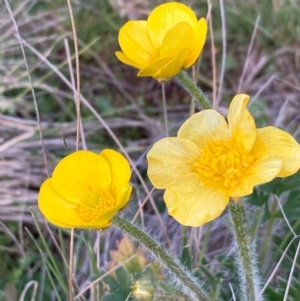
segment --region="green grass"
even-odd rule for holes
[[[36,122],[36,116],[29,83],[18,42],[11,33],[4,34],[12,29],[6,8],[3,2],[0,6],[2,36],[0,40],[0,145],[33,127],[35,132],[34,136],[11,145],[0,153],[0,170],[4,166],[0,175],[0,233],[0,301],[29,300],[36,280],[37,288],[34,300],[66,300],[68,274],[64,261],[68,261],[69,241],[69,232],[46,228],[39,214],[35,225],[28,206],[33,206],[36,213],[36,199],[39,186],[46,177]],[[285,0],[281,6],[275,1],[232,1],[225,1],[227,48],[224,83],[219,111],[225,113],[230,101],[237,90],[246,60],[252,33],[258,16],[260,20],[253,47],[248,57],[249,67],[245,74],[242,90],[252,96],[274,75],[287,82],[275,80],[262,91],[250,108],[259,127],[279,121],[279,126],[294,134],[298,140],[299,83],[300,65],[299,61],[300,7],[297,1]],[[105,120],[135,162],[139,162],[139,170],[147,182],[145,151],[163,132],[163,117],[160,85],[152,79],[136,78],[137,71],[118,62],[114,54],[119,48],[117,41],[118,30],[126,21],[126,17],[120,17],[117,10],[104,0],[100,1],[72,1],[79,40],[82,94]],[[257,240],[257,248],[265,282],[279,259],[284,258],[267,290],[268,300],[282,300],[287,286],[291,290],[288,301],[298,301],[300,270],[296,264],[291,285],[287,281],[296,251],[298,240],[284,253],[293,236],[285,221],[275,199],[275,194],[280,198],[287,218],[296,233],[300,233],[299,214],[300,174],[290,178],[277,180],[256,189],[254,194],[249,198],[251,230]],[[150,261],[137,272],[132,271],[122,264],[114,272],[111,267],[110,250],[119,250],[116,241],[121,239],[121,234],[109,231],[100,235],[98,247],[95,242],[97,233],[78,230],[75,234],[75,272],[77,285],[82,289],[90,282],[102,277],[93,290],[87,290],[81,300],[124,301],[128,296],[135,281],[146,276],[159,287],[157,300],[166,300],[169,295],[181,301],[182,295],[171,285],[167,284]],[[35,89],[51,171],[58,160],[68,152],[75,149],[76,117],[73,94],[57,73],[26,48],[26,55]],[[73,45],[68,8],[66,1],[31,1],[21,10],[18,0],[11,3],[22,36],[69,79],[68,57],[74,57]],[[188,245],[181,255],[182,261],[197,276],[203,279],[218,291],[220,300],[231,300],[230,283],[236,289],[236,268],[233,261],[231,238],[228,230],[224,225],[222,218],[200,229],[186,229]],[[167,83],[166,92],[171,132],[175,133],[180,125],[188,117],[190,97],[173,83]],[[97,151],[107,147],[117,148],[116,144],[88,108],[82,106],[82,118],[87,144],[90,149]],[[211,36],[209,36],[202,56],[197,80],[210,99],[212,94]],[[177,223],[167,216],[161,192],[155,191],[153,197],[164,221],[168,221],[167,236],[175,252],[180,255],[181,230]],[[212,1],[212,15],[217,71],[219,75],[222,61],[222,37],[219,1]],[[148,202],[143,209],[146,226],[160,240],[166,244],[166,238],[157,222],[153,207]],[[137,201],[143,202],[146,193],[135,175],[132,180],[135,188],[134,198],[127,213],[134,216],[137,209]],[[154,6],[154,2],[142,1],[136,13],[139,18],[145,19],[148,11]],[[198,16],[207,14],[207,1],[190,1]],[[71,53],[66,52],[64,37],[68,38]],[[286,99],[290,101],[285,109],[281,110]],[[62,135],[66,141],[68,150],[64,146]],[[73,73],[76,66],[73,59]],[[23,298],[27,284],[28,290]]]

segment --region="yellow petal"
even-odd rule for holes
[[[115,53],[115,54],[120,61],[125,64],[131,66],[135,68],[140,69],[144,68],[145,66],[131,60],[122,52],[118,51],[116,52]]]
[[[104,213],[103,215],[99,216],[99,218],[93,222],[89,224],[84,225],[77,228],[95,229],[104,229],[110,226],[112,222],[112,218],[116,215],[120,208],[114,208]]]
[[[255,123],[253,118],[249,112],[246,108],[249,100],[249,96],[245,94],[239,94],[234,97],[230,105],[228,113],[228,123],[232,138],[233,137],[238,141],[244,146],[245,150],[250,151],[252,147],[255,140],[256,134],[256,128]]]
[[[67,228],[75,228],[77,224],[81,224],[81,220],[77,214],[77,210],[78,206],[77,205],[73,205],[69,203],[65,200],[58,194],[56,192],[53,187],[51,178],[49,178],[41,186],[38,198],[38,205],[41,211],[46,218],[52,223],[57,226]]]
[[[231,197],[240,197],[248,195],[252,193],[254,186],[262,184],[269,182],[275,178],[281,169],[282,165],[282,161],[280,158],[267,156],[258,160],[247,170],[240,183],[230,194]]]
[[[132,190],[132,187],[128,184],[121,187],[120,186],[116,194],[117,206],[117,211],[118,211],[125,207],[127,204],[129,202]]]
[[[40,189],[38,200],[38,205],[41,211],[46,218],[48,220],[53,224],[60,227],[65,228],[100,229],[106,228],[111,224],[111,220],[117,212],[119,208],[114,208],[100,216],[97,220],[90,224],[83,221],[78,214],[79,206],[74,204],[73,205],[69,203],[56,192],[52,184],[52,179],[48,178],[42,185]]]
[[[164,199],[170,215],[174,217],[177,221],[183,225],[197,227],[214,219],[221,215],[229,201],[229,196],[222,192],[201,185],[201,183],[195,178],[188,181],[183,181],[175,186],[171,186],[167,188],[164,194]]]
[[[150,14],[147,21],[147,25],[151,41],[155,47],[159,47],[161,45],[165,35],[172,27],[178,23],[183,22],[187,22],[193,28],[197,22],[196,14],[187,6],[183,4],[175,2],[170,2],[172,3],[167,3],[157,6]]]
[[[284,131],[275,127],[269,126],[261,129],[257,129],[257,133],[255,143],[252,150],[252,154],[259,154],[262,156],[267,155],[272,156],[276,156],[282,160],[282,168],[276,176],[279,177],[286,177],[291,175],[295,173],[299,170],[300,166],[300,146],[291,135]]]
[[[123,155],[116,151],[111,149],[105,149],[98,155],[101,157],[107,162],[110,168],[112,177],[112,185],[118,186],[122,186],[128,183],[130,179],[131,175],[131,171],[130,166],[128,161]]]
[[[193,29],[193,42],[190,48],[191,50],[189,56],[185,62],[184,63],[184,68],[188,68],[193,65],[200,55],[206,40],[207,30],[207,24],[205,19],[201,18],[197,23]]]
[[[173,60],[175,58],[169,57],[171,58],[165,58],[157,61],[143,69],[138,72],[137,76],[140,77],[149,76],[154,77],[155,74],[158,73],[159,70]]]
[[[120,46],[122,50],[128,59],[134,62],[139,65],[146,67],[151,63],[152,57],[156,52],[156,50],[151,42],[147,30],[147,21],[129,21],[119,30],[119,38],[118,38]]]
[[[168,30],[166,34],[163,39],[162,44],[160,51],[160,58],[175,57],[175,56],[189,45],[193,39],[193,29],[188,22],[181,22],[179,23],[178,23]],[[187,60],[186,59],[185,57],[183,61]]]
[[[200,152],[199,147],[193,143],[185,139],[175,138],[164,138],[155,143],[148,153],[147,155],[148,165],[148,177],[156,188],[166,188],[167,186],[174,185],[179,182],[181,182],[188,176],[196,174],[196,171],[193,164],[198,157]]]
[[[78,203],[85,197],[87,189],[90,188],[97,190],[108,189],[111,183],[110,167],[106,161],[98,155],[89,151],[77,151],[63,158],[58,164],[53,173],[52,179],[52,183],[55,190],[63,198],[71,202]]]
[[[195,144],[201,149],[208,141],[213,140],[223,140],[229,138],[228,126],[223,116],[214,110],[204,110],[204,111],[197,113],[193,115],[185,121],[181,127],[178,132],[178,137],[187,139],[191,141]]]
[[[128,184],[131,176],[131,171],[130,166],[127,160],[123,155],[118,152],[111,149],[105,149],[99,154],[109,165],[112,178],[110,190],[116,197],[118,205],[122,201],[122,208],[128,201],[130,196],[131,188]]]
[[[184,60],[186,59],[189,53],[189,48],[185,48],[179,52],[174,59],[163,66],[153,75],[153,79],[154,77],[160,81],[165,80],[167,80],[177,75],[181,70],[182,69]]]

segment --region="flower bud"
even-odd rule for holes
[[[156,287],[151,277],[147,276],[143,276],[143,277],[136,281],[133,287],[133,296],[142,301],[152,301],[153,299],[156,288]]]

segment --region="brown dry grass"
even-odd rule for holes
[[[34,224],[29,207],[36,207],[39,187],[47,175],[39,133],[40,125],[44,138],[45,154],[50,172],[62,154],[66,153],[66,144],[69,151],[76,149],[76,119],[74,105],[74,84],[71,79],[75,69],[66,64],[72,60],[65,38],[72,39],[70,29],[65,27],[64,21],[68,18],[68,12],[65,6],[58,11],[40,12],[36,15],[29,14],[27,8],[32,2],[28,0],[14,6],[13,11],[21,34],[25,41],[27,59],[36,92],[41,118],[40,124],[36,121],[28,77],[14,28],[5,7],[1,3],[0,12],[0,28],[3,33],[0,38],[0,171],[0,222],[4,224],[11,222],[17,222],[20,233],[15,233],[15,241],[21,242],[20,253],[24,252],[22,224]],[[82,52],[81,72],[82,80],[82,110],[85,117],[82,123],[83,140],[81,147],[86,146],[95,151],[108,146],[120,149],[127,155],[142,174],[135,172],[133,178],[142,221],[158,239],[167,239],[174,252],[179,252],[182,239],[182,228],[165,214],[158,215],[157,203],[152,199],[161,199],[161,192],[154,192],[151,200],[143,207],[141,206],[150,189],[144,175],[146,167],[145,154],[154,141],[163,136],[163,113],[161,107],[161,90],[159,85],[151,79],[135,79],[135,71],[118,63],[113,59],[109,60],[93,50],[92,46],[80,40],[79,47]],[[238,47],[227,46],[227,56],[235,58],[240,65],[225,69],[224,82],[221,92],[218,89],[222,58],[220,28],[215,29],[215,45],[208,40],[196,78],[209,97],[215,94],[224,93],[218,108],[225,115],[228,102],[236,92],[244,92],[252,96],[251,109],[261,125],[274,124],[294,134],[295,138],[300,138],[300,62],[299,41],[295,41],[294,45],[282,45],[271,50],[261,47],[257,37],[261,34],[258,23],[253,26],[252,37],[248,38],[249,44]],[[172,82],[166,86],[170,129],[173,134],[189,113],[189,96],[184,93]],[[228,255],[231,251],[230,240],[221,219],[212,225],[210,245],[206,256],[214,258],[216,250]],[[150,9],[148,1],[139,1],[127,2],[110,0],[112,4],[122,17],[136,18],[147,15]],[[190,230],[189,241],[197,256],[199,252],[199,245],[205,235],[205,228]],[[112,111],[97,107],[96,97],[107,100]],[[45,104],[50,94],[53,107],[48,114]],[[2,225],[2,231],[8,235],[9,230]],[[209,18],[216,18],[217,13],[213,11]],[[216,57],[216,65],[212,65],[212,56]],[[274,3],[274,9],[281,5],[279,2]],[[101,39],[88,42],[101,43]],[[157,224],[158,217],[161,222],[159,228]],[[213,259],[210,267],[215,268]],[[65,67],[57,67],[62,63]],[[213,79],[214,74],[218,77]]]

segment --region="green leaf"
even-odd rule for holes
[[[268,194],[272,193],[278,195],[276,196],[280,196],[283,192],[293,190],[298,190],[299,192],[300,184],[300,172],[298,171],[297,173],[291,176],[284,178],[275,178],[272,182],[259,186],[258,190]]]
[[[110,291],[113,292],[118,291],[120,289],[120,285],[116,279],[112,276],[111,275],[107,275],[106,277],[105,275],[104,281],[109,287]]]
[[[266,296],[268,300],[277,301],[282,301],[284,298],[285,292],[287,288],[288,284],[287,279],[285,279],[281,277],[277,277],[277,283],[276,287],[269,287],[266,289],[265,296]],[[288,296],[287,301],[299,301],[300,288],[300,284],[298,280],[296,278],[292,278],[291,282],[288,288]]]
[[[122,293],[112,293],[107,295],[100,300],[105,301],[125,301],[129,294],[127,295],[126,295]]]
[[[118,281],[125,290],[132,287],[133,283],[131,275],[130,275],[125,267],[121,266],[115,271]]]
[[[295,190],[290,192],[288,197],[287,200],[283,206],[283,211],[285,214],[288,220],[290,220],[294,217],[299,217],[300,213],[299,200],[299,191],[297,190]],[[276,213],[276,217],[283,217],[282,212],[279,208],[278,211]]]
[[[182,248],[182,252],[180,258],[181,263],[189,270],[191,271],[192,263],[192,256],[190,252],[190,247],[191,246],[187,245]]]
[[[250,196],[246,198],[247,203],[248,203],[255,206],[261,207],[265,204],[267,203],[269,197],[269,193],[264,193],[266,192],[260,191],[257,187]]]

